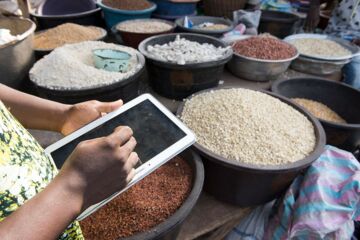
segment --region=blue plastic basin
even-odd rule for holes
[[[195,15],[197,2],[173,2],[166,0],[150,0],[157,5],[157,8],[153,15],[157,17],[157,18],[170,19],[174,19],[182,17],[188,15]]]
[[[102,5],[102,1],[99,1],[97,4],[103,11],[106,24],[109,29],[110,29],[114,26],[120,22],[127,20],[135,19],[139,19],[150,18],[152,13],[156,10],[157,6],[154,2],[153,6],[147,9],[141,10],[122,10],[109,7],[103,4]]]

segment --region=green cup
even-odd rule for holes
[[[129,53],[122,51],[110,49],[96,49],[92,51],[95,67],[99,69],[103,69],[107,71],[125,73],[128,69],[131,56]]]

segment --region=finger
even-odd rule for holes
[[[131,137],[125,144],[121,146],[119,150],[120,154],[124,154],[126,157],[130,156],[130,155],[133,151],[134,150],[137,143],[134,137]]]
[[[139,160],[138,154],[136,152],[132,152],[129,157],[124,167],[126,171],[130,172],[132,168],[133,169],[135,167]]]
[[[128,175],[126,179],[127,184],[128,183],[134,178],[135,174],[135,169],[134,168],[132,169],[131,170]]]
[[[114,146],[121,146],[128,142],[132,136],[133,134],[133,132],[130,127],[124,126],[120,127],[117,127],[114,131],[113,133],[106,137],[107,141],[106,141],[109,145]]]
[[[119,108],[123,105],[123,101],[121,99],[113,102],[98,102],[95,106],[96,109],[100,112],[104,113],[108,113],[113,111]]]

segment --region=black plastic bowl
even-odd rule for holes
[[[198,154],[193,151],[189,149],[179,155],[184,158],[193,170],[193,182],[192,189],[187,199],[183,203],[181,207],[170,217],[162,223],[151,229],[143,233],[140,233],[133,236],[126,238],[122,238],[118,240],[168,240],[177,239],[182,224],[191,211],[195,205],[200,196],[202,190],[204,179],[204,167],[200,158]],[[121,224],[121,222],[118,223]]]
[[[231,49],[222,59],[215,61],[200,63],[187,64],[183,65],[158,60],[150,56],[146,50],[149,45],[161,44],[160,45],[174,41],[178,34],[182,38],[201,43],[210,43],[217,47],[228,47],[225,43],[215,38],[204,35],[188,33],[176,33],[172,34],[167,34],[151,37],[141,42],[139,46],[139,51],[147,58],[147,67],[152,87],[159,94],[169,98],[180,100],[187,97],[192,94],[201,90],[217,86],[224,69],[224,65],[231,59],[232,53]]]
[[[290,13],[277,11],[267,10],[262,10],[262,12],[260,20],[259,29],[258,29],[260,33],[269,33],[279,38],[284,38],[288,36],[293,34],[296,30],[296,25],[300,20],[300,19],[297,15]]]
[[[105,25],[102,17],[102,13],[100,8],[96,8],[85,12],[68,14],[62,15],[45,15],[37,13],[30,13],[31,19],[35,22],[37,26],[37,30],[42,30],[55,27],[62,24],[67,23],[73,23],[82,25],[103,27]]]
[[[35,90],[40,97],[64,103],[71,104],[77,103],[90,100],[108,101],[112,101],[116,100],[121,99],[125,102],[133,99],[139,95],[139,91],[140,81],[146,77],[145,68],[145,58],[139,53],[137,54],[139,62],[143,66],[136,73],[128,78],[118,82],[105,86],[98,87],[79,90],[61,90],[46,88],[42,86],[37,85],[36,82],[32,81],[35,86]]]
[[[188,19],[192,21],[194,25],[195,26],[203,23],[208,22],[216,24],[223,24],[228,26],[227,28],[220,30],[210,30],[198,28],[190,28],[184,27],[184,23],[185,17],[177,19],[175,22],[179,30],[183,32],[189,32],[194,33],[203,34],[215,37],[220,37],[225,33],[231,31],[234,27],[234,26],[233,22],[228,19],[223,18],[219,17],[203,16],[188,16]]]
[[[323,153],[326,140],[325,134],[320,122],[305,110],[286,98],[280,96],[266,91],[263,92],[272,96],[291,106],[306,116],[313,125],[315,130],[316,140],[315,148],[309,156],[296,162],[279,166],[261,166],[242,163],[235,160],[230,160],[216,154],[196,142],[193,146],[194,150],[200,154],[203,160],[206,173],[204,187],[205,191],[222,201],[244,207],[254,206],[268,202],[274,199],[284,193],[295,177],[305,169]],[[181,116],[184,106],[182,102],[177,111],[177,115]],[[220,88],[204,90],[198,94],[209,91],[220,89]]]
[[[360,141],[360,91],[345,84],[319,78],[298,78],[296,79],[283,80],[274,82],[272,86],[272,91],[288,98],[304,98],[314,100],[322,103],[326,105],[345,119],[349,124],[343,124],[335,123],[319,119],[325,130],[328,144],[350,151],[357,154],[359,159]]]

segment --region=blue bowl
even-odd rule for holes
[[[155,3],[157,6],[157,8],[153,15],[157,17],[157,18],[166,19],[175,19],[188,15],[195,15],[196,13],[196,8],[197,2],[173,2],[166,0],[151,0],[151,2]]]
[[[105,21],[108,28],[110,29],[114,26],[120,22],[127,20],[135,19],[139,19],[150,18],[152,13],[156,10],[157,6],[155,3],[151,3],[154,5],[150,7],[150,8],[142,10],[124,10],[112,8],[103,4],[102,5],[102,1],[98,1],[100,2],[97,2],[98,6],[103,10]]]
[[[97,50],[93,50],[93,57],[95,65],[96,68],[101,69],[108,71],[115,72],[120,72],[125,73],[128,69],[128,67],[131,56],[129,53],[122,51],[110,49],[95,49]]]

